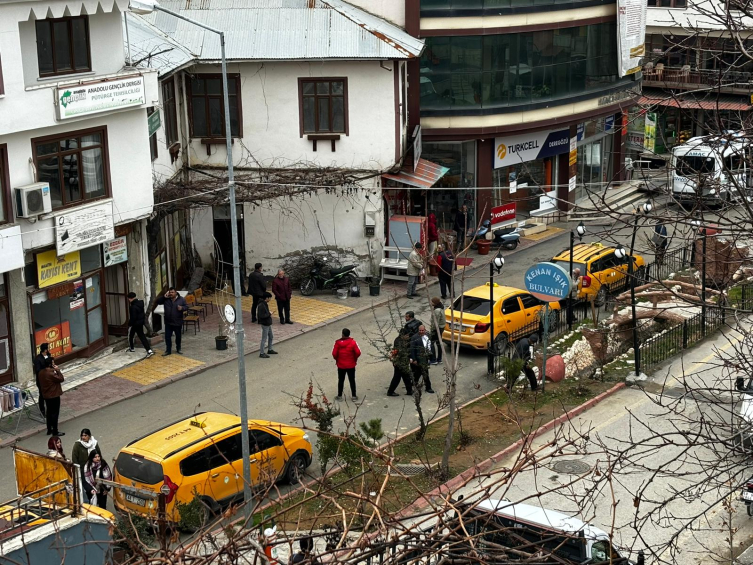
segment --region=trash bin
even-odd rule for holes
[[[485,239],[481,239],[477,241],[477,250],[479,255],[488,255],[491,245],[491,241]]]

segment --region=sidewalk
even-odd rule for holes
[[[155,355],[147,359],[140,344],[136,339],[136,352],[130,353],[127,349],[116,351],[118,345],[108,347],[105,353],[86,360],[78,360],[61,367],[66,379],[60,417],[60,424],[98,409],[140,395],[237,359],[234,329],[229,331],[228,350],[220,351],[215,350],[214,337],[218,334],[219,312],[226,304],[234,304],[234,295],[223,293],[212,297],[214,305],[200,321],[200,330],[195,333],[190,326],[182,338],[182,356],[175,353],[168,357],[162,357],[164,346],[161,335],[151,340]],[[270,302],[273,318],[274,343],[278,343],[342,320],[371,308],[378,307],[405,295],[405,283],[400,281],[385,281],[378,297],[369,296],[367,285],[361,284],[361,297],[342,299],[327,293],[318,293],[311,297],[302,297],[296,290],[291,302],[292,325],[280,325],[274,300]],[[242,297],[242,306],[245,338],[243,351],[247,354],[258,352],[261,335],[260,325],[250,323],[252,297]],[[17,436],[0,432],[0,447],[7,447],[16,441],[46,430],[44,425],[22,416]],[[506,258],[557,236],[563,232],[562,228],[551,226],[546,231],[529,238],[522,238],[517,250],[502,252]],[[469,252],[467,258],[471,260],[467,270],[471,276],[486,266],[492,255],[480,256],[475,252]],[[428,286],[438,283],[436,277],[429,277]],[[17,417],[18,412],[12,412],[9,417]],[[30,389],[36,395],[36,387]]]

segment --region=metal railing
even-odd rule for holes
[[[691,267],[691,258],[692,252],[687,246],[662,253],[657,253],[653,262],[646,265],[646,277],[648,281],[657,280],[666,280],[670,274],[679,272]]]

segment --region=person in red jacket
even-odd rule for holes
[[[332,353],[333,358],[335,359],[338,372],[338,393],[335,399],[337,401],[343,401],[342,397],[345,377],[347,374],[352,395],[352,400],[357,402],[355,372],[358,357],[361,355],[361,351],[356,341],[350,337],[350,330],[346,328],[342,330],[342,337],[335,342]]]
[[[427,228],[427,233],[429,259],[435,256],[437,249],[439,236],[438,231],[437,219],[435,213],[431,213],[428,215]]]
[[[272,292],[275,296],[281,324],[294,324],[290,319],[290,303],[292,296],[292,291],[289,278],[285,274],[284,270],[280,269],[273,281],[272,286]]]

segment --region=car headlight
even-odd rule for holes
[[[303,437],[304,440],[310,443],[310,439],[308,434],[304,434]]]

